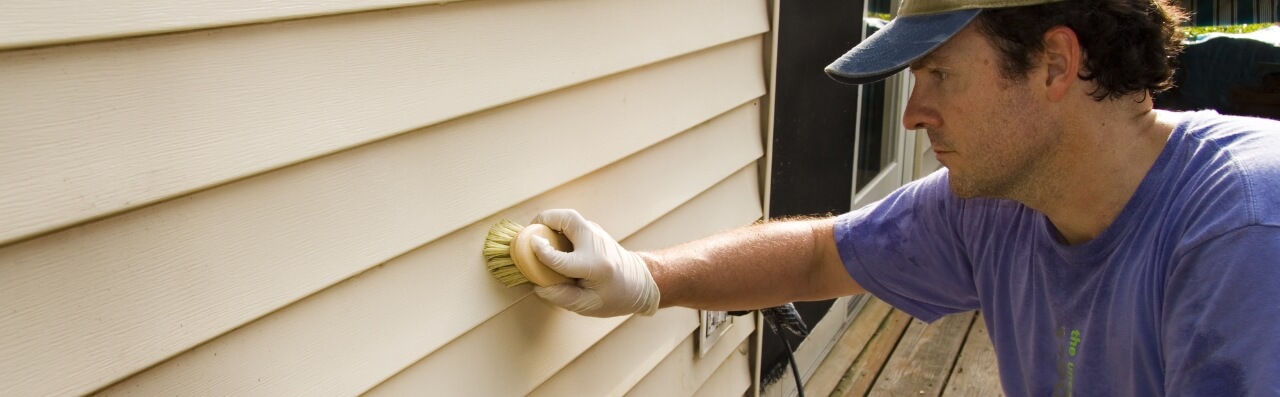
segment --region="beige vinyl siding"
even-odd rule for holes
[[[760,99],[765,93],[763,57],[768,20],[764,1],[535,1],[475,0],[446,6],[432,5],[61,46],[0,52],[0,88],[22,94],[0,98],[5,141],[0,150],[0,298],[7,310],[0,312],[0,395],[351,395],[373,390],[467,390],[480,384],[472,371],[508,363],[512,382],[480,385],[516,395],[603,373],[619,394],[681,352],[679,344],[691,337],[694,312],[675,308],[651,318],[590,319],[550,307],[524,287],[505,289],[485,272],[478,251],[488,227],[504,216],[523,223],[546,208],[577,208],[631,246],[656,248],[751,222],[761,216],[757,162],[763,155]],[[656,346],[634,361],[616,361],[598,349],[634,343]],[[428,368],[466,369],[453,377]],[[491,64],[521,58],[519,68]]]
[[[504,363],[553,346],[593,341],[624,319],[597,321],[546,307],[539,299],[528,296],[528,288],[504,289],[485,273],[475,250],[490,225],[497,221],[497,217],[484,220],[304,300],[118,384],[108,392],[132,392],[138,395],[191,394],[208,388],[216,394],[358,393],[431,354],[446,356],[430,363],[456,369],[487,351],[502,354]],[[743,121],[717,120],[499,214],[514,219],[529,219],[540,209],[557,204],[581,210],[622,238],[728,175],[734,176],[703,194],[717,200],[731,196],[739,202],[757,202],[754,180],[742,178],[747,172],[733,169],[731,163],[683,163],[699,175],[679,178],[681,164],[661,167],[654,164],[676,156],[687,156],[719,141],[740,141],[739,162],[745,164],[758,155],[758,146],[752,147],[749,138],[754,106],[745,106],[725,116]],[[748,223],[760,216],[728,201],[699,205],[736,214],[737,224]],[[546,331],[548,339],[530,341],[521,333],[558,323],[568,328]],[[659,245],[669,244],[703,228],[734,226],[721,223],[686,228]],[[473,379],[465,376],[434,378],[433,391],[452,381]],[[240,361],[267,349],[274,353],[252,364]],[[661,184],[636,184],[635,180],[670,180]],[[614,205],[637,210],[629,213],[610,210]],[[596,194],[616,200],[595,200]],[[514,346],[501,345],[510,342],[523,342]],[[660,222],[646,228],[662,227]]]
[[[696,310],[681,308],[669,308],[658,311],[654,316],[632,316],[615,330],[549,379],[530,392],[530,396],[558,397],[579,395],[588,396],[615,396],[623,393],[636,383],[698,328],[698,314]],[[607,362],[626,363],[631,365],[600,365]]]
[[[758,40],[738,41],[647,68],[515,104],[498,112],[487,112],[234,183],[43,238],[0,249],[0,297],[23,309],[15,320],[0,324],[6,333],[22,337],[0,343],[23,375],[44,369],[89,367],[100,356],[143,367],[391,258],[548,187],[559,184],[761,95]],[[506,162],[531,157],[537,152],[546,158],[516,166]],[[680,77],[713,74],[700,81],[719,81],[723,88]],[[680,94],[690,87],[712,93],[711,97]],[[680,158],[691,157],[718,144],[709,142]],[[759,111],[736,118],[754,126]],[[116,307],[153,307],[148,311],[119,312]],[[33,355],[45,360],[19,360]],[[627,102],[609,100],[627,95]],[[590,103],[595,111],[580,111]],[[96,313],[113,313],[101,319]]]
[[[735,353],[731,354],[697,391],[692,395],[696,397],[742,396],[752,384],[751,379],[752,374],[749,359],[747,342],[742,342]]]
[[[662,309],[655,317],[634,316],[529,394],[537,396],[594,395],[620,395],[637,382],[698,326],[697,311],[679,308]],[[758,196],[751,193],[759,188],[755,167],[748,166],[696,198],[665,215],[663,220],[649,225],[624,241],[627,246],[638,250],[666,246],[678,240],[689,240],[719,229],[726,229],[752,222],[763,216]],[[602,365],[602,363],[626,363],[629,365]]]
[[[396,396],[417,394],[424,390],[443,395],[506,396],[524,395],[560,370],[615,329],[627,318],[621,317],[601,319],[581,316],[559,309],[540,299],[529,297],[502,312],[413,365],[370,392],[374,396]],[[721,218],[731,218],[729,223],[715,224],[698,217],[663,217],[653,226],[662,233],[647,233],[648,228],[640,230],[635,237],[662,246],[671,245],[702,236],[718,229],[748,224],[761,215],[753,208],[706,200],[699,196],[691,205],[723,212]],[[711,191],[709,199],[731,193],[739,202],[760,202],[754,197],[754,164],[738,172]],[[589,357],[590,365],[633,367],[644,363],[617,361],[615,357]],[[668,342],[659,335],[647,335],[643,339],[629,341],[639,346],[653,347]],[[597,376],[591,370],[576,375],[587,377]],[[632,245],[629,237],[622,244]],[[687,309],[673,309],[687,314]]]
[[[0,52],[0,90],[9,99],[0,110],[0,125],[5,126],[5,144],[0,146],[0,215],[0,244],[16,241],[274,169],[622,71],[762,33],[768,28],[763,3],[730,0],[644,1],[614,0],[481,0],[443,6],[433,5],[71,45]]]
[[[8,0],[0,8],[0,49],[36,46],[198,29],[243,24],[427,4],[450,3],[462,0],[275,0],[268,2],[253,0],[65,0],[57,1],[35,0]]]
[[[754,330],[754,319],[747,317],[734,318],[734,324],[721,338],[717,344],[702,357],[698,356],[696,346],[696,335],[690,335],[638,383],[625,394],[628,396],[642,397],[649,396],[689,396],[694,394],[720,367],[730,356],[747,354],[741,350],[741,345]]]

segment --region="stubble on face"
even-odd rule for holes
[[[1047,179],[1053,175],[1049,160],[1061,134],[1056,128],[1037,116],[1038,111],[1025,82],[1005,80],[998,85],[997,91],[973,119],[972,130],[965,133],[968,138],[962,149],[955,146],[959,142],[949,142],[946,134],[939,131],[928,131],[931,142],[962,151],[963,162],[955,167],[950,167],[949,182],[953,193],[962,198],[980,197],[1025,200],[1044,194]]]
[[[937,50],[910,66],[917,79],[903,123],[925,128],[941,163],[949,169],[949,183],[954,194],[963,198],[984,197],[1012,199],[1021,201],[1044,194],[1055,172],[1050,167],[1061,160],[1053,159],[1062,137],[1061,127],[1053,124],[1048,116],[1052,106],[1039,97],[1032,82],[1038,77],[1009,78],[1000,71],[1001,56],[991,42],[970,25]]]

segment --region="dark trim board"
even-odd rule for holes
[[[859,42],[862,29],[863,1],[831,0],[793,0],[779,2],[775,75],[774,124],[769,213],[772,219],[801,215],[837,214],[849,211],[852,194],[855,131],[858,118],[858,87],[836,82],[825,75],[823,68]],[[786,361],[785,353],[777,337],[765,326],[762,353],[762,376],[765,382],[771,381],[769,374]],[[812,329],[829,309],[833,301],[796,303],[802,317]],[[794,338],[792,346],[799,346],[801,340]]]

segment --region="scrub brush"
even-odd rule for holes
[[[538,260],[533,251],[532,237],[539,236],[546,238],[557,251],[570,252],[573,248],[571,242],[563,235],[542,224],[533,224],[526,227],[504,219],[492,227],[487,235],[483,251],[487,268],[493,276],[508,287],[531,283],[542,287],[572,282],[572,280],[554,271]]]

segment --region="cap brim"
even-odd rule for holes
[[[980,8],[942,13],[896,17],[884,27],[863,41],[825,68],[825,72],[835,80],[849,84],[863,84],[875,82],[886,78],[905,68],[912,62],[924,56],[943,44],[970,23],[979,14]]]

